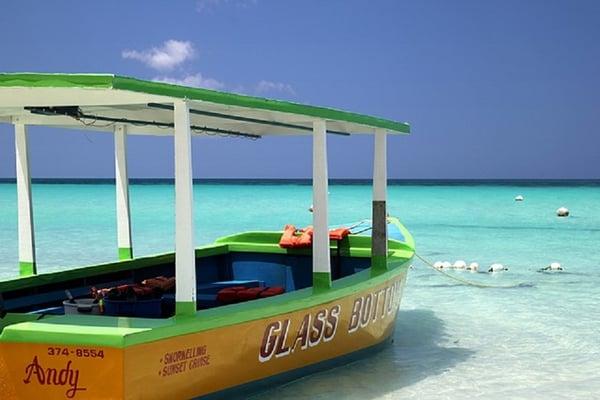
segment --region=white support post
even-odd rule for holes
[[[373,270],[387,270],[387,264],[388,240],[387,235],[387,212],[386,208],[387,188],[387,147],[386,142],[387,134],[384,129],[376,129],[374,137],[373,183],[372,222],[372,266]]]
[[[122,125],[116,125],[114,132],[115,154],[115,169],[116,191],[117,232],[118,252],[119,259],[124,260],[133,258],[130,209],[129,194],[129,186],[127,166],[127,148],[126,144],[127,136],[126,126]]]
[[[19,268],[21,276],[34,275],[37,273],[36,264],[32,201],[28,142],[27,127],[23,124],[13,121],[15,132],[16,168],[17,197],[18,207],[18,229],[19,251]]]
[[[175,261],[176,283],[176,315],[183,315],[196,314],[196,276],[194,238],[193,201],[193,183],[191,135],[189,105],[185,100],[179,100],[174,103],[174,142],[175,162],[176,232]]]
[[[313,227],[314,231],[313,236],[313,253],[312,257],[313,269],[313,288],[320,289],[327,289],[331,287],[330,247],[328,228],[328,180],[327,157],[326,132],[326,122],[323,120],[317,120],[313,122]]]

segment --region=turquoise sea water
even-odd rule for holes
[[[389,188],[389,213],[401,218],[416,239],[418,252],[434,261],[476,260],[483,268],[497,261],[509,266],[509,271],[497,274],[454,272],[459,277],[489,284],[507,285],[525,283],[515,289],[483,289],[456,284],[415,260],[403,298],[393,346],[362,361],[297,381],[263,394],[261,398],[312,399],[453,399],[474,398],[497,399],[591,399],[600,397],[600,184],[562,185],[505,184],[468,185],[396,185]],[[33,184],[38,266],[40,273],[72,266],[114,260],[117,249],[113,184]],[[290,222],[300,226],[310,224],[311,187],[303,184],[195,184],[196,220],[196,242],[199,246],[225,234],[246,230],[275,230]],[[174,217],[174,193],[172,185],[131,185],[134,251],[137,256],[173,249]],[[15,184],[0,184],[0,278],[17,274],[16,210]],[[338,224],[370,217],[371,187],[366,185],[330,185],[330,223]],[[556,260],[567,269],[562,273],[540,273],[536,270]],[[566,205],[573,214],[567,219],[556,218],[555,209]],[[526,197],[523,203],[512,200],[518,193]]]

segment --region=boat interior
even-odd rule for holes
[[[312,286],[312,257],[310,249],[279,249],[277,243],[280,233],[251,233],[253,241],[260,235],[273,244],[264,244],[266,252],[248,251],[232,251],[230,246],[219,242],[227,242],[228,238],[221,238],[216,245],[196,249],[196,289],[198,310],[213,308],[228,304],[218,300],[218,293],[227,288],[266,288],[273,287],[282,288],[285,294]],[[175,276],[175,253],[144,257],[112,263],[38,275],[33,277],[0,283],[1,302],[0,306],[4,312],[34,314],[39,316],[64,314],[63,302],[67,299],[66,290],[76,299],[90,297],[92,288],[101,289],[139,283],[151,278]],[[370,254],[351,254],[350,237],[339,241],[332,241],[331,252],[331,262],[332,280],[338,280],[370,267]],[[161,296],[161,313],[155,317],[167,318],[175,313],[174,288]],[[233,237],[239,239],[249,234],[241,234]],[[121,316],[133,316],[126,312]]]

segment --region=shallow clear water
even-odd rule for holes
[[[296,399],[379,399],[538,398],[543,399],[600,398],[600,186],[552,186],[480,185],[468,186],[406,185],[389,187],[389,207],[392,214],[400,217],[416,238],[419,253],[433,260],[478,262],[483,267],[497,261],[509,266],[509,271],[493,275],[454,272],[462,278],[488,284],[507,285],[523,283],[521,287],[510,289],[482,289],[458,284],[416,262],[409,276],[396,329],[394,345],[368,359],[276,388],[260,397]],[[108,185],[33,185],[38,263],[39,272],[116,259],[114,186]],[[299,185],[246,185],[214,184],[195,186],[196,218],[196,242],[200,245],[222,235],[250,229],[279,230],[285,223],[310,224],[311,186]],[[173,187],[168,185],[132,185],[131,196],[135,255],[171,250],[173,246]],[[14,276],[17,270],[16,215],[16,193],[14,184],[0,184],[0,277]],[[370,217],[371,187],[359,185],[330,185],[330,223],[342,223]],[[536,270],[556,260],[567,269],[562,273],[540,273]],[[554,210],[563,205],[571,210],[572,216],[565,219],[555,217]],[[512,201],[518,193],[526,197],[522,203]]]

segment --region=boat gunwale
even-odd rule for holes
[[[311,287],[284,294],[276,297],[255,300],[251,302],[228,305],[206,310],[199,310],[194,315],[161,319],[149,319],[125,317],[95,316],[55,316],[40,320],[19,323],[5,327],[0,337],[0,343],[16,342],[21,343],[52,343],[70,345],[102,346],[120,348],[157,341],[173,337],[254,321],[313,307],[321,304],[325,304],[350,295],[360,290],[365,290],[383,283],[408,270],[411,259],[402,258],[386,272],[373,276],[371,268],[335,281],[331,289],[316,291]],[[110,321],[118,326],[106,326]],[[86,323],[77,325],[73,322]]]
[[[263,319],[328,303],[352,294],[359,290],[366,290],[406,272],[414,254],[414,250],[407,243],[390,239],[392,246],[388,254],[388,271],[377,271],[369,267],[364,270],[334,281],[331,289],[321,290],[310,287],[298,290],[274,297],[198,311],[190,316],[159,319],[149,319],[125,317],[95,316],[53,316],[37,321],[23,322],[6,326],[0,335],[0,342],[39,343],[53,343],[71,345],[103,346],[120,348],[223,327]],[[106,268],[113,268],[137,260],[143,260],[130,269],[142,268],[158,258],[174,261],[174,253],[163,254],[96,266]],[[231,250],[230,246],[235,247],[235,242],[222,242],[228,239],[232,240],[245,233],[219,239],[212,245],[196,249],[196,254],[217,249],[213,254],[224,254]],[[267,253],[291,253],[275,245],[268,246],[262,245],[254,252]],[[250,247],[246,242],[246,250],[240,249],[232,252],[248,252]],[[353,257],[366,258],[370,257],[370,252],[361,256],[351,255]],[[77,268],[79,272],[89,271],[91,267]],[[413,241],[411,235],[406,231],[407,242]],[[18,278],[10,282],[17,282],[31,278]],[[59,271],[47,275],[64,273],[70,271]],[[366,236],[354,236],[356,238],[371,239]]]

